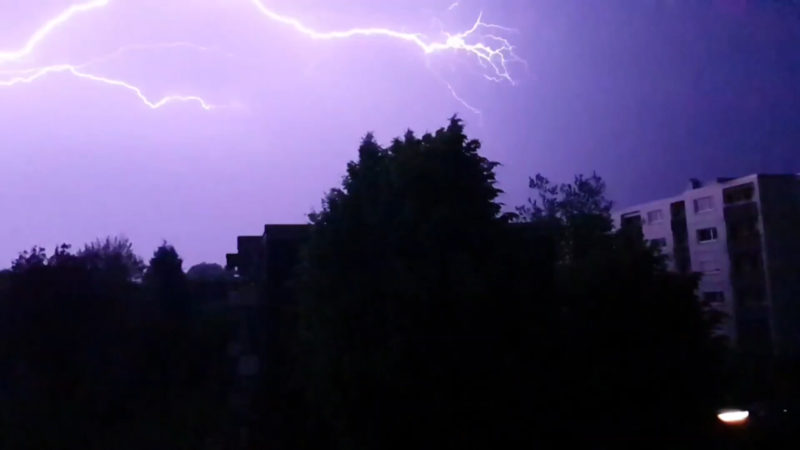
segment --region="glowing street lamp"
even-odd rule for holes
[[[721,410],[717,415],[717,418],[722,422],[727,425],[737,425],[745,423],[749,417],[749,411],[746,410],[732,409]]]

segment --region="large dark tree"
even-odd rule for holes
[[[187,279],[182,266],[183,262],[174,247],[165,242],[156,249],[144,274],[144,285],[157,302],[163,314],[172,319],[185,318],[188,313],[189,305]]]
[[[360,145],[358,161],[349,164],[342,188],[330,191],[320,212],[312,216],[313,234],[298,281],[303,337],[301,355],[307,359],[306,375],[313,406],[332,427],[333,441],[344,446],[379,448],[469,442],[493,433],[502,413],[496,407],[506,400],[494,398],[494,385],[503,374],[496,309],[503,300],[499,295],[504,269],[498,257],[503,224],[494,171],[496,164],[479,155],[480,142],[466,138],[461,120],[453,118],[447,127],[417,138],[411,131],[384,149],[369,134]]]
[[[330,191],[320,212],[312,215],[313,233],[296,284],[299,296],[298,374],[308,403],[307,424],[315,420],[327,426],[328,445],[349,448],[391,448],[525,445],[574,439],[654,445],[707,431],[716,406],[718,347],[712,337],[715,320],[696,298],[697,278],[668,273],[663,256],[644,242],[640,234],[613,230],[605,187],[599,176],[577,177],[572,184],[555,185],[539,175],[530,182],[538,198],[519,210],[516,222],[501,214],[493,164],[478,153],[481,144],[466,137],[461,121],[453,119],[447,127],[419,138],[410,132],[384,149],[369,134],[360,145],[358,161],[350,163],[341,188]]]

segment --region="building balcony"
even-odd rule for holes
[[[757,220],[759,216],[759,209],[757,203],[750,201],[751,202],[746,202],[727,205],[724,208],[724,215],[726,222],[748,222]]]
[[[750,254],[760,254],[762,250],[761,234],[757,233],[752,233],[744,235],[729,235],[727,241],[728,250],[731,255]]]

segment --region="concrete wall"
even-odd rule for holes
[[[760,181],[760,196],[762,207],[763,236],[765,247],[765,267],[767,274],[767,285],[771,306],[771,319],[776,349],[779,353],[795,356],[800,355],[800,178],[793,176],[761,176]]]
[[[713,306],[727,315],[728,319],[722,327],[721,331],[735,341],[737,337],[735,322],[736,313],[733,292],[730,279],[730,262],[726,244],[727,240],[722,193],[722,185],[716,183],[696,189],[688,190],[681,196],[686,204],[686,218],[692,271],[702,274],[698,294],[702,298],[705,293],[716,292],[723,292],[724,302]],[[715,227],[717,234],[716,240],[709,242],[700,242],[698,238],[698,230]],[[706,211],[696,212],[695,201],[710,198],[712,202],[712,208]]]

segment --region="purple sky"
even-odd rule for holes
[[[77,15],[46,38],[23,61],[0,63],[0,71],[58,64],[82,64],[127,45],[186,42],[208,48],[170,47],[133,50],[86,67],[94,74],[130,82],[154,99],[170,94],[199,95],[212,104],[228,106],[207,111],[192,103],[174,103],[153,111],[127,90],[56,72],[29,84],[0,88],[0,212],[0,268],[19,251],[36,244],[51,248],[62,241],[79,245],[100,236],[125,234],[146,259],[163,238],[176,246],[188,265],[203,261],[223,262],[225,252],[234,250],[236,235],[259,233],[264,223],[298,222],[319,205],[324,192],[338,183],[364,132],[374,131],[383,143],[410,127],[420,132],[441,127],[454,112],[466,120],[469,134],[482,140],[486,156],[504,163],[499,176],[509,206],[525,202],[528,175],[539,171],[559,181],[595,169],[608,180],[612,198],[623,204],[678,192],[689,178],[800,170],[800,7],[779,7],[780,0],[463,0],[450,11],[451,0],[262,0],[266,6],[321,31],[378,26],[440,38],[439,30],[458,32],[470,27],[481,10],[486,21],[518,29],[516,34],[504,33],[529,65],[508,65],[517,84],[488,82],[476,58],[459,51],[425,56],[415,45],[385,37],[361,37],[336,41],[314,40],[259,13],[249,0],[112,0],[107,7]],[[0,0],[0,52],[19,49],[42,24],[79,0]],[[445,82],[483,114],[476,115],[452,97]]]

